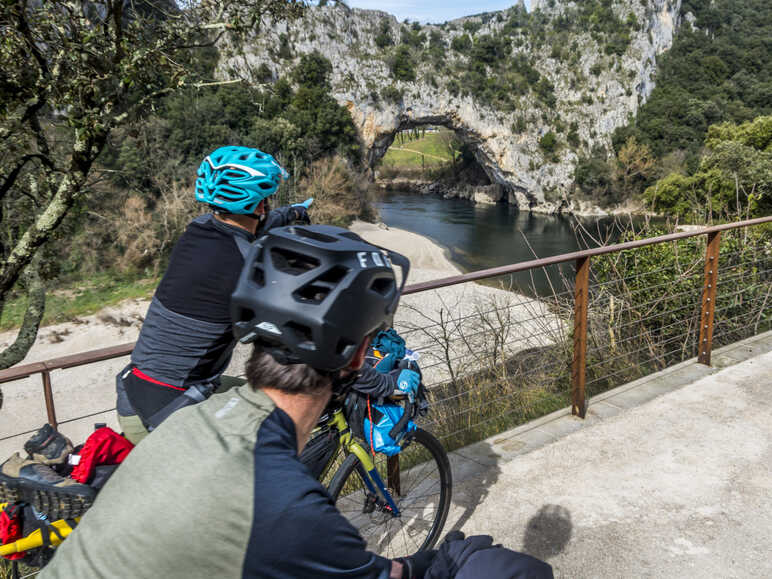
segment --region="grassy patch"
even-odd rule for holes
[[[149,298],[158,284],[160,278],[130,278],[110,273],[105,273],[83,280],[71,282],[49,290],[46,297],[46,310],[41,325],[49,325],[69,321],[82,316],[92,314],[107,306],[114,305],[124,300],[134,298]],[[26,296],[11,298],[6,304],[0,320],[0,331],[16,328],[20,326],[26,309]]]
[[[398,137],[387,152],[383,159],[383,164],[392,166],[409,167],[435,166],[452,163],[452,155],[447,145],[447,131],[441,131],[436,133],[427,133],[421,138],[410,140],[406,139],[401,143]]]

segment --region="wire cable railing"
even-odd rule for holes
[[[396,326],[410,348],[421,353],[421,366],[435,411],[429,423],[443,441],[467,442],[568,403],[573,413],[583,418],[587,409],[586,392],[596,393],[697,355],[699,363],[709,364],[713,344],[736,340],[772,327],[772,257],[768,249],[754,252],[735,242],[720,247],[722,235],[772,223],[772,216],[607,246],[449,277],[406,287],[405,296],[469,282],[496,278],[524,271],[536,271],[555,264],[574,264],[574,277],[561,273],[551,295],[535,298],[504,291],[476,304],[448,304],[438,293],[436,313],[418,309],[412,319]],[[134,344],[127,344],[0,371],[0,384],[40,374],[47,418],[54,427],[114,412],[114,408],[93,411],[58,421],[51,372],[129,355]],[[675,261],[640,271],[626,261],[660,244],[672,244]],[[35,430],[12,433],[0,431],[0,442]],[[592,260],[600,260],[597,272],[591,275]],[[406,299],[403,308],[411,307]]]

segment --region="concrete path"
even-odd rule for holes
[[[550,561],[557,577],[772,577],[772,332],[714,352],[714,369],[688,362],[593,398],[586,422],[570,416],[565,410],[453,453],[455,483],[453,504],[447,528],[462,528],[467,534],[488,533],[507,546]]]

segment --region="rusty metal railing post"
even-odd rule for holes
[[[721,231],[708,233],[705,266],[705,276],[700,317],[700,328],[699,339],[698,362],[710,366],[711,360],[712,340],[714,325],[714,317],[717,288]]]
[[[57,423],[50,376],[50,372],[47,370],[41,372],[45,402],[49,424],[55,429],[58,427]]]
[[[578,415],[581,419],[585,417],[587,407],[585,393],[586,363],[587,333],[587,317],[589,301],[589,280],[590,258],[588,256],[577,258],[576,263],[573,348],[572,373],[572,386],[571,390],[572,402],[572,415]]]

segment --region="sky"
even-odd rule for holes
[[[517,0],[479,0],[475,2],[456,0],[348,0],[347,4],[352,7],[380,10],[393,14],[401,21],[407,18],[413,21],[439,23],[464,16],[505,9],[517,3]]]

